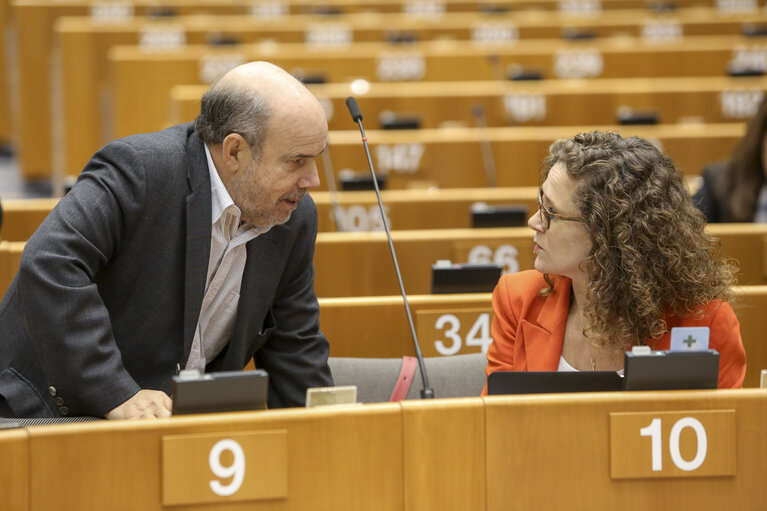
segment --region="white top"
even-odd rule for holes
[[[579,370],[570,365],[564,358],[563,356],[560,356],[559,367],[558,365],[557,371],[562,372],[579,372]],[[623,376],[625,370],[621,369],[621,370],[617,371],[619,375]]]
[[[212,198],[212,221],[210,254],[205,291],[189,357],[185,369],[195,369],[204,372],[207,361],[213,360],[227,344],[234,326],[240,295],[241,283],[247,256],[245,244],[269,229],[260,230],[250,224],[240,224],[241,211],[234,203],[221,180],[213,162],[209,149],[205,145],[205,150],[211,182]]]

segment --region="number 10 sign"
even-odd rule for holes
[[[735,474],[736,454],[735,410],[708,410],[707,411],[667,412],[610,413],[610,440],[611,474],[612,479],[705,476],[727,476]]]

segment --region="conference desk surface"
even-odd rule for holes
[[[328,82],[343,82],[359,79],[382,81],[408,81],[489,80],[498,79],[498,70],[514,65],[539,71],[546,77],[567,78],[600,78],[720,76],[727,74],[729,67],[764,71],[763,50],[753,39],[743,36],[692,36],[659,45],[630,37],[574,41],[552,40],[526,40],[507,48],[499,48],[491,53],[486,49],[458,41],[426,41],[403,46],[388,44],[363,42],[332,50],[315,51],[303,44],[260,43],[215,48],[203,45],[190,45],[177,49],[145,49],[138,46],[113,46],[109,52],[113,89],[113,134],[119,136],[158,129],[166,125],[170,90],[174,85],[210,83],[235,66],[251,60],[268,60],[286,69],[302,68],[309,75],[321,73]],[[143,76],[152,76],[153,80],[143,80]]]
[[[8,511],[69,510],[274,510],[498,510],[564,509],[573,510],[720,509],[761,510],[767,500],[764,469],[767,464],[767,437],[763,432],[767,409],[766,389],[564,394],[452,399],[177,417],[166,419],[52,425],[0,432],[0,494]]]

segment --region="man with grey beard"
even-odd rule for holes
[[[269,407],[302,406],[307,387],[333,385],[327,363],[329,346],[319,327],[319,310],[313,286],[313,253],[317,227],[316,207],[306,191],[320,185],[315,159],[327,146],[327,121],[321,105],[305,87],[285,71],[267,62],[252,62],[231,70],[204,95],[196,122],[113,141],[94,155],[69,194],[64,197],[27,244],[18,273],[0,306],[0,416],[19,417],[90,415],[115,419],[169,416],[171,377],[183,368],[204,371],[242,369],[251,359],[270,375]]]

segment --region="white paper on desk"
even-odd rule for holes
[[[704,351],[708,350],[710,330],[709,327],[675,327],[671,329],[670,352]]]

